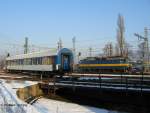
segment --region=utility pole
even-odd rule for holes
[[[147,62],[146,60],[147,71],[149,71],[150,69],[149,62],[150,64],[149,59],[149,54],[150,56],[149,52],[149,48],[148,37],[148,29],[149,31],[150,29],[149,29],[146,27],[145,26],[144,31],[145,35],[144,35],[146,39],[145,46],[146,44],[146,49],[145,47],[146,51],[145,49],[146,53],[146,58]]]
[[[60,45],[60,49],[62,49],[62,42],[61,38],[59,39]]]
[[[89,57],[92,57],[92,47],[90,47],[89,50]]]
[[[57,44],[58,44],[58,50],[62,49],[62,41],[60,37],[59,40]]]
[[[58,40],[57,45],[57,49],[59,50],[60,49],[60,45]]]
[[[74,63],[76,63],[76,46],[75,48],[76,41],[76,37],[73,37],[72,39],[73,47],[73,51],[74,59]]]
[[[29,38],[25,37],[25,41],[24,48],[24,54],[27,54],[28,52],[28,39]]]
[[[76,69],[76,62],[77,64],[76,55],[76,49],[75,45],[76,41],[76,37],[74,37],[72,38],[73,50],[73,55],[74,59],[73,64],[73,71],[77,70]]]
[[[134,35],[138,37],[138,39],[143,39],[144,40],[143,45],[144,43],[143,57],[143,71],[146,72],[150,70],[149,61],[149,50],[148,37],[148,32],[149,29],[150,30],[149,28],[148,30],[147,28],[145,26],[144,31],[145,34],[144,37],[136,33]]]

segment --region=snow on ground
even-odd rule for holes
[[[2,77],[7,78],[25,78],[23,77],[19,77],[15,76],[17,77],[12,77],[8,76],[4,75],[6,76],[0,76],[2,79]]]
[[[17,89],[13,89],[15,88],[19,88],[24,87],[35,84],[37,83],[35,82],[30,81],[22,82],[23,83],[15,81],[7,82],[5,81],[7,80],[1,80],[2,82],[0,84],[0,113],[39,113],[34,107],[28,104],[21,100],[17,97],[16,92]]]
[[[13,80],[1,80],[2,82],[9,86],[11,86],[12,89],[22,88],[33,85],[39,83],[35,81],[27,81]],[[16,91],[16,90],[15,89],[15,91]]]
[[[65,102],[54,100],[43,98],[40,99],[35,103],[32,105],[41,113],[110,113],[114,112],[112,113],[116,113],[118,112],[110,111],[103,109],[93,107],[85,106],[77,104]]]
[[[103,109],[93,107],[85,106],[77,104],[64,102],[60,101],[43,98],[41,98],[38,100],[32,105],[26,103],[18,98],[16,94],[17,88],[21,88],[32,85],[37,84],[37,82],[30,81],[26,81],[10,80],[6,80],[0,79],[0,113],[119,113],[115,111],[111,111]]]
[[[3,73],[5,74],[2,74],[0,73],[0,78],[31,78],[31,77],[24,75],[17,75],[13,74],[13,75]]]
[[[16,76],[4,75],[0,75],[1,78],[29,78],[26,76]]]

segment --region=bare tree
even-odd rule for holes
[[[104,56],[108,56],[108,48],[107,43],[103,49],[103,52]]]
[[[119,48],[117,43],[115,46],[115,55],[118,56],[119,56],[120,52],[119,54]]]
[[[107,43],[103,49],[104,55],[105,56],[112,56],[113,54],[113,47],[112,43]]]
[[[132,59],[133,59],[134,55],[131,47],[133,47],[128,43],[126,41],[124,49],[124,56],[129,58]]]
[[[121,56],[124,56],[125,52],[124,54],[125,49],[124,51],[125,45],[124,32],[125,32],[124,21],[124,20],[123,16],[119,14],[118,17],[117,26],[118,24],[117,33],[117,41],[119,49],[119,52]]]
[[[111,43],[109,44],[110,52],[110,56],[113,56],[113,44]]]

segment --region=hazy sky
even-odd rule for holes
[[[44,46],[55,47],[60,36],[62,38],[65,47],[71,47],[71,41],[73,36],[76,36],[76,40],[78,41],[77,46],[80,48],[85,48],[90,46],[97,47],[102,47],[107,42],[115,42],[116,40],[117,19],[119,13],[123,15],[125,20],[125,27],[126,31],[125,34],[126,40],[134,45],[137,38],[133,34],[136,32],[143,34],[144,32],[143,30],[145,26],[150,28],[150,0],[0,0],[0,42],[1,48],[5,44],[13,44],[11,43],[19,44],[23,44],[24,40],[24,37],[29,37],[30,43],[37,45]]]

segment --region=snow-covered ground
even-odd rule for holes
[[[36,84],[36,82],[29,81],[23,82],[15,81],[11,81],[9,82],[5,80],[1,80],[0,85],[0,113],[39,113],[34,107],[26,103],[18,98],[16,94],[17,89],[15,88],[21,88],[31,85]]]
[[[65,102],[54,100],[43,98],[41,98],[38,100],[32,105],[28,104],[21,100],[17,97],[16,92],[18,88],[21,88],[32,85],[37,84],[37,82],[27,81],[9,80],[4,80],[0,79],[0,113],[119,113],[115,111],[111,111],[103,109],[93,107],[85,106],[77,104]]]
[[[11,78],[15,79],[28,78],[32,78],[30,76],[22,75],[15,74],[11,75],[11,74],[0,73],[0,78],[3,78],[1,79],[6,78],[10,79]]]
[[[118,112],[110,111],[103,109],[93,107],[85,106],[77,104],[65,102],[53,100],[44,98],[39,99],[35,104],[34,102],[33,106],[36,108],[37,108],[38,111],[42,113],[116,113]]]

